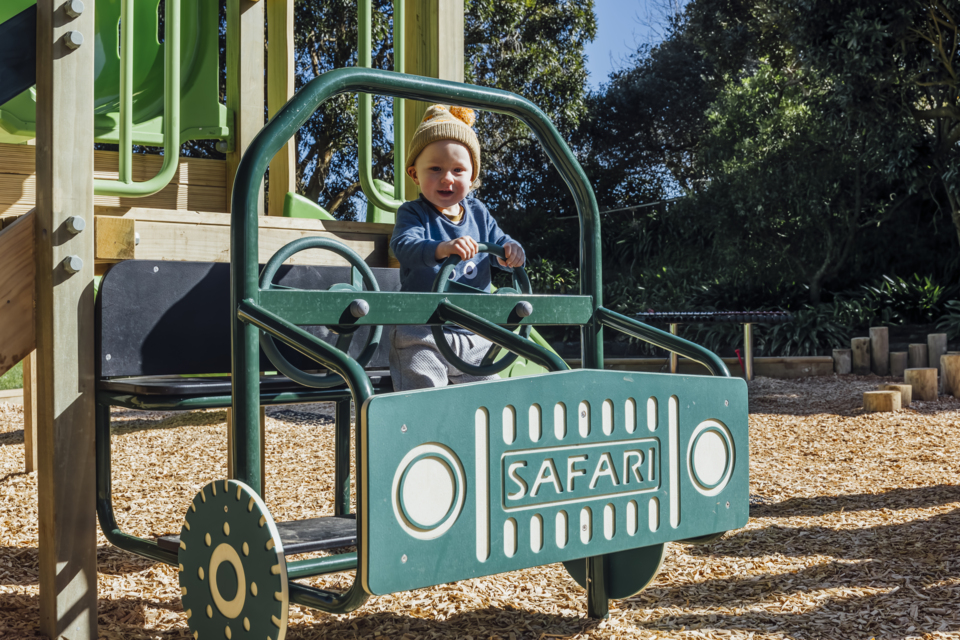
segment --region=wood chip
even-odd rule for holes
[[[609,620],[586,620],[585,595],[559,564],[375,598],[350,615],[334,616],[292,605],[287,638],[461,638],[511,640],[544,638],[957,638],[960,628],[960,401],[947,397],[934,402],[916,402],[899,412],[865,414],[861,405],[862,393],[892,378],[847,376],[781,380],[761,378],[751,383],[751,520],[747,526],[706,547],[671,544],[662,571],[648,589],[631,598],[612,602]],[[203,484],[226,475],[224,410],[172,413],[119,410],[114,410],[114,489],[118,520],[125,530],[144,536],[178,532],[190,498]],[[23,409],[20,405],[0,403],[0,638],[39,638],[37,475],[23,473]],[[267,412],[267,503],[277,521],[332,515],[333,473],[332,404],[270,408]],[[97,551],[100,638],[183,638],[191,636],[180,604],[176,570],[115,549],[100,534]],[[353,579],[349,573],[305,581],[327,589],[345,589]]]

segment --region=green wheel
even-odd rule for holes
[[[202,488],[189,507],[181,530],[179,556],[179,577],[182,604],[195,639],[249,638],[283,640],[287,629],[289,599],[286,567],[281,541],[275,524],[261,498],[246,484],[233,480],[217,480]]]
[[[636,548],[604,555],[604,573],[607,598],[612,599],[621,599],[637,594],[651,583],[659,571],[665,557],[666,544],[656,544],[651,546]],[[581,559],[562,563],[571,576],[581,587],[586,588],[586,561]]]

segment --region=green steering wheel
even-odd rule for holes
[[[445,358],[462,372],[476,376],[488,376],[498,374],[515,362],[518,356],[516,353],[510,353],[498,361],[493,361],[501,349],[499,345],[493,344],[478,366],[466,362],[456,355],[448,343],[441,326],[433,325],[431,329],[439,350]],[[477,289],[458,283],[451,284],[451,277],[457,264],[461,261],[461,257],[455,254],[448,257],[443,264],[432,286],[432,292],[445,293],[455,288],[459,290],[474,293],[486,293]],[[501,288],[493,295],[532,294],[532,287],[528,276],[523,267],[514,267],[512,274],[512,288]],[[494,244],[478,243],[478,253],[489,253],[497,257],[505,259],[504,247]],[[524,338],[528,338],[532,329],[532,325],[521,325],[520,335]]]
[[[273,255],[264,267],[260,277],[260,288],[264,290],[276,287],[273,280],[281,265],[290,257],[299,252],[309,249],[323,249],[333,252],[346,260],[359,275],[363,286],[369,291],[379,291],[379,287],[372,271],[359,255],[347,246],[333,239],[318,237],[308,237],[295,240],[282,247]],[[260,347],[280,373],[305,386],[316,388],[330,388],[344,383],[338,375],[321,375],[304,372],[293,365],[279,351],[272,337],[264,332],[260,332]],[[375,325],[368,334],[364,347],[356,359],[361,366],[366,366],[379,346],[383,326]],[[357,318],[368,313],[369,306],[361,297],[351,305],[351,313]],[[361,295],[362,287],[349,284],[336,284],[329,290],[340,291],[353,291]],[[331,327],[343,337],[355,331],[357,327]],[[345,351],[349,342],[338,341],[337,346]]]

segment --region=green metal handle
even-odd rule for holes
[[[674,352],[699,363],[706,367],[711,374],[716,376],[731,377],[725,364],[715,353],[701,346],[672,334],[655,328],[628,317],[601,307],[596,310],[596,314],[600,322],[605,325],[664,349]]]
[[[440,293],[445,292],[452,272],[461,259],[459,255],[453,254],[446,258],[432,286],[432,291]],[[527,294],[532,294],[532,285],[524,268],[521,266],[513,269],[512,274],[514,287],[517,291]],[[496,244],[478,243],[478,253],[489,253],[501,259],[506,259],[504,248]]]
[[[179,162],[180,130],[181,66],[181,0],[167,0],[165,6],[164,81],[163,160],[161,168],[157,175],[144,182],[134,182],[132,173],[133,99],[134,0],[121,0],[121,47],[119,157],[119,170],[118,181],[94,179],[94,194],[121,197],[143,197],[155,194],[165,188],[176,174]]]
[[[430,329],[439,350],[446,360],[465,373],[476,376],[489,376],[498,374],[516,361],[520,352],[513,350],[498,361],[494,360],[503,346],[492,338],[489,330],[473,331],[495,343],[485,355],[480,364],[469,363],[457,356],[448,343],[442,327],[434,325]],[[450,281],[450,276],[461,258],[458,254],[452,254],[446,258],[432,285],[432,292],[442,293],[446,291]],[[522,267],[516,267],[512,271],[514,287],[520,292],[529,296],[532,292],[532,286],[528,276]],[[489,253],[497,257],[505,259],[504,247],[494,244],[478,243],[478,252]],[[444,301],[438,308],[443,318],[444,306],[464,313],[473,318],[480,318],[484,324],[483,329],[498,326],[474,314],[467,312]],[[523,341],[528,339],[533,325],[523,325],[520,330]],[[469,328],[454,321],[448,317],[444,318],[464,328]],[[512,336],[517,337],[513,332],[506,331]],[[539,359],[533,359],[540,364]],[[542,365],[549,369],[549,365]]]
[[[358,167],[361,186],[365,196],[377,207],[395,213],[404,200],[404,177],[405,173],[403,148],[404,128],[402,113],[402,99],[395,97],[393,107],[394,153],[394,199],[387,198],[375,184],[372,169],[372,98],[370,94],[362,93],[358,97],[359,106]],[[372,68],[372,15],[371,0],[359,0],[358,5],[358,67]],[[394,0],[393,6],[394,16],[394,70],[403,69],[403,0]]]
[[[569,366],[555,353],[526,338],[518,335],[477,315],[444,301],[438,307],[438,314],[444,320],[471,331],[489,340],[498,346],[512,352],[492,366],[497,366],[513,357],[512,362],[519,354],[551,371],[569,370]],[[460,370],[473,375],[491,375],[481,364],[476,373],[465,369]],[[445,339],[437,343],[443,353],[442,345],[446,345]],[[445,357],[450,360],[449,356],[444,352]],[[459,369],[461,363],[455,363]],[[436,331],[440,327],[433,327]]]

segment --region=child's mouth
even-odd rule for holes
[[[447,197],[451,196],[454,192],[451,190],[438,190],[438,194],[442,196]]]

